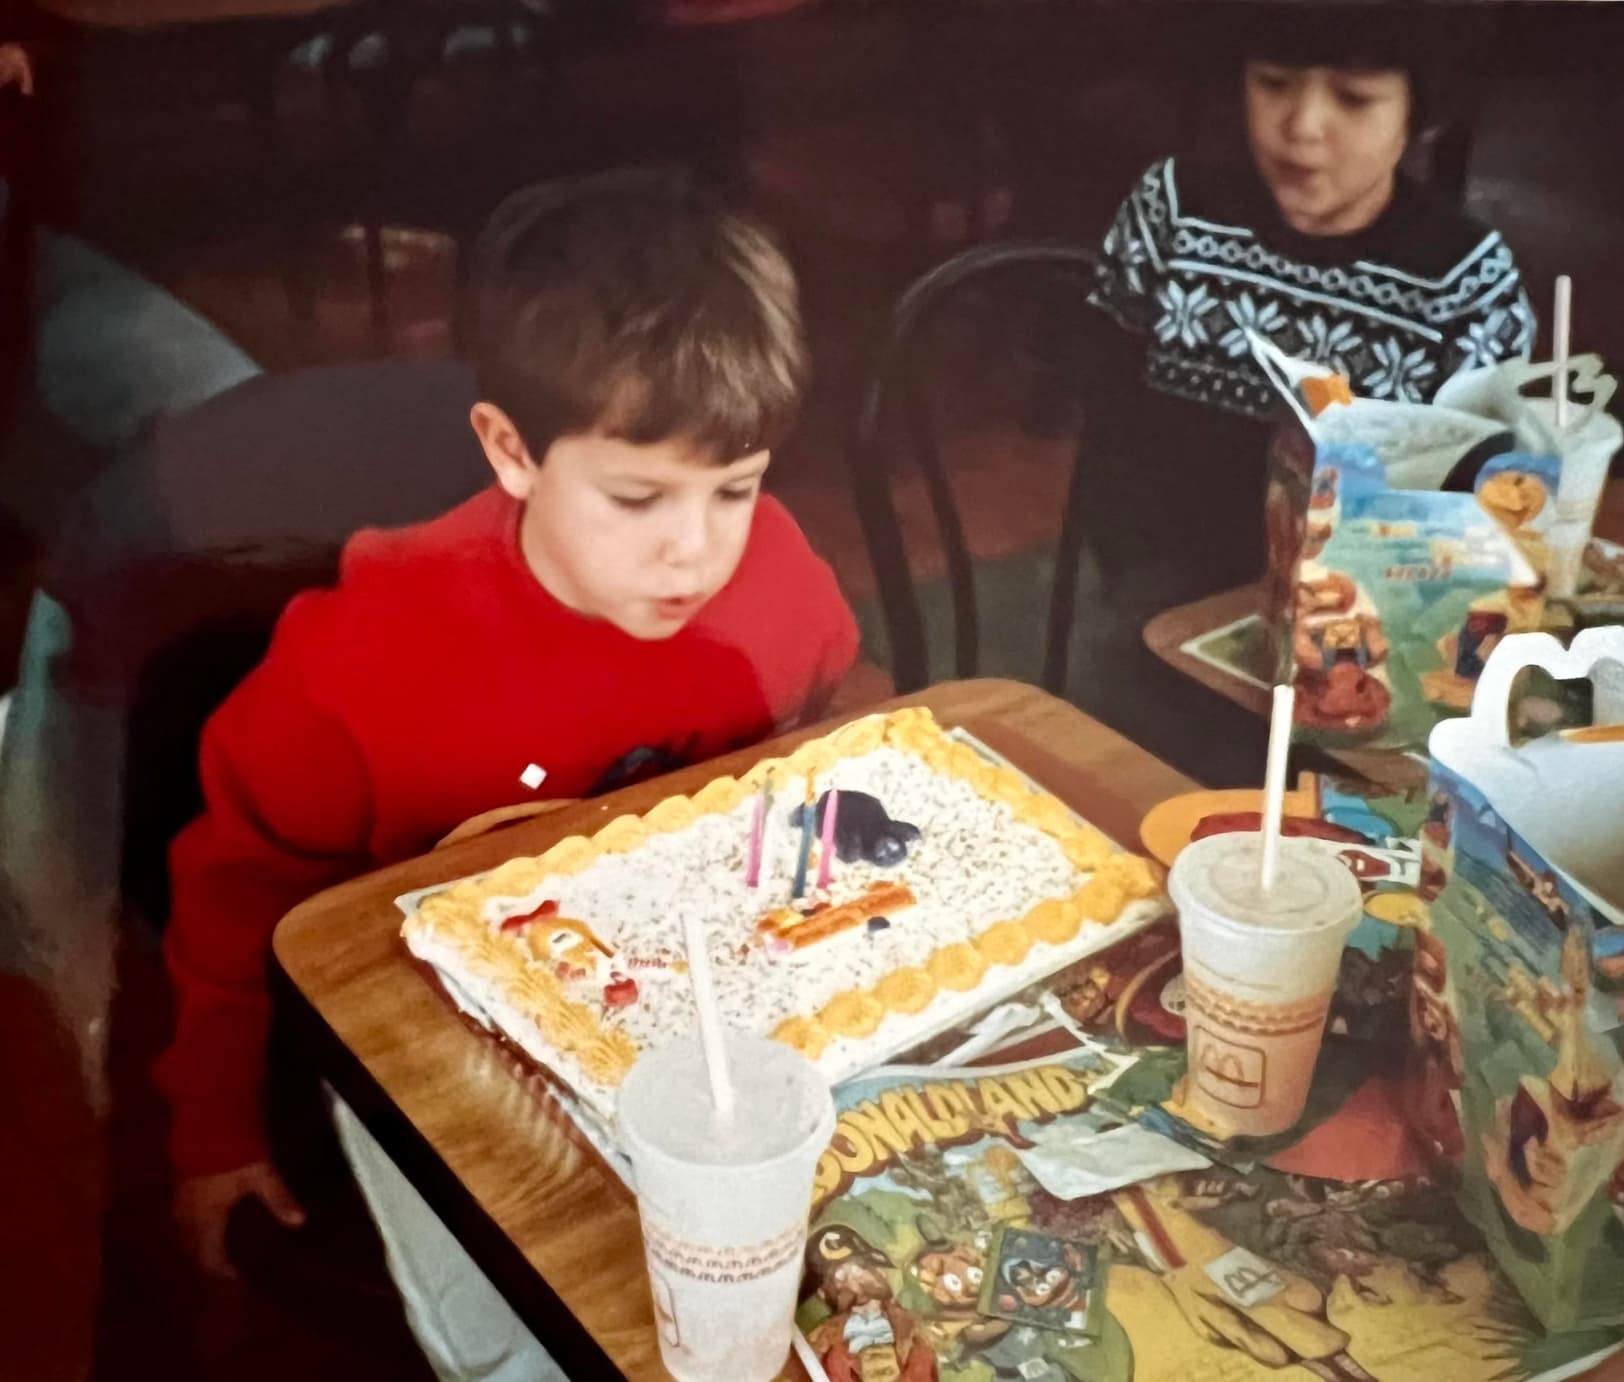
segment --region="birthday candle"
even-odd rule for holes
[[[815,791],[813,782],[809,777],[805,807],[802,814],[802,830],[798,861],[793,883],[792,898],[799,901],[805,894],[813,829],[815,817]]]
[[[839,799],[838,789],[830,788],[825,802],[820,845],[820,856],[817,887],[821,890],[827,890],[831,883],[832,866],[835,855],[835,830]]]
[[[759,885],[760,869],[762,860],[766,806],[765,789],[755,797],[751,822],[746,877],[746,883],[749,888],[755,888]]]
[[[762,795],[762,813],[763,817],[761,858],[764,864],[771,833],[773,804],[774,800],[774,778],[772,773],[768,773],[763,784]]]

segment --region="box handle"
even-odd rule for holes
[[[1624,722],[1624,627],[1607,627],[1582,630],[1568,647],[1548,633],[1517,634],[1503,639],[1495,648],[1480,673],[1470,715],[1489,741],[1499,748],[1513,749],[1509,720],[1510,697],[1517,677],[1525,669],[1536,666],[1558,680],[1590,679],[1595,687],[1594,721],[1599,725]]]

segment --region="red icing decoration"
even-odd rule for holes
[[[628,1007],[638,999],[638,987],[634,978],[616,973],[610,983],[604,987],[603,995],[606,1006],[612,1009]]]
[[[504,932],[518,930],[533,921],[544,917],[556,915],[560,909],[557,900],[546,900],[529,913],[508,918],[502,922],[500,929]]]

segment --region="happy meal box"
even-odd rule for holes
[[[1569,403],[1562,426],[1556,424],[1554,401],[1547,397],[1556,366],[1519,361],[1461,373],[1442,385],[1434,402],[1512,428],[1513,452],[1487,464],[1472,485],[1485,509],[1497,518],[1523,549],[1552,597],[1567,601],[1583,601],[1589,583],[1594,520],[1613,458],[1624,440],[1624,426],[1606,411],[1616,392],[1617,380],[1605,373],[1599,356],[1583,355],[1567,361]]]
[[[1429,1152],[1455,1169],[1463,1208],[1546,1328],[1567,1330],[1624,1322],[1624,802],[1624,628],[1581,632],[1570,650],[1543,633],[1503,641],[1487,661],[1469,716],[1441,724],[1432,732],[1430,800],[1422,835],[1421,897],[1429,904],[1427,927],[1418,938],[1411,1008],[1412,1061],[1408,1097],[1412,1125]],[[1586,681],[1587,725],[1521,713],[1518,701]],[[1537,724],[1547,732],[1521,743],[1511,729],[1516,724]]]
[[[1290,411],[1271,443],[1267,505],[1268,563],[1262,614],[1274,647],[1279,679],[1295,685],[1298,737],[1324,747],[1422,750],[1435,723],[1466,711],[1485,661],[1503,637],[1543,627],[1548,575],[1577,532],[1560,503],[1565,465],[1574,486],[1579,467],[1560,458],[1550,430],[1520,390],[1550,374],[1550,366],[1502,366],[1456,396],[1483,411],[1355,398],[1340,377],[1254,338],[1254,351]],[[1573,425],[1596,437],[1585,464],[1604,449],[1618,425],[1601,410],[1614,386],[1590,356],[1592,386]],[[1594,503],[1583,518],[1587,541]]]

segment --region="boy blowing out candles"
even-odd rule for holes
[[[831,574],[782,507],[759,492],[772,450],[791,426],[804,381],[805,357],[792,269],[763,228],[713,202],[682,173],[638,170],[525,189],[499,208],[475,250],[468,331],[480,393],[470,420],[495,474],[494,485],[439,519],[410,529],[359,533],[345,549],[338,586],[297,597],[283,615],[266,658],[208,722],[200,757],[206,807],[172,848],[173,910],[165,946],[178,1000],[175,1036],[157,1071],[171,1105],[176,1219],[198,1262],[226,1274],[225,1229],[232,1207],[252,1196],[291,1227],[303,1216],[268,1159],[262,1104],[269,1010],[265,971],[274,924],[299,901],[343,878],[423,852],[457,823],[492,808],[540,797],[574,798],[759,740],[821,710],[856,657],[857,628]],[[540,1378],[550,1365],[539,1347],[348,1109],[338,1106],[339,1133],[375,1214],[415,1333],[440,1377]]]

